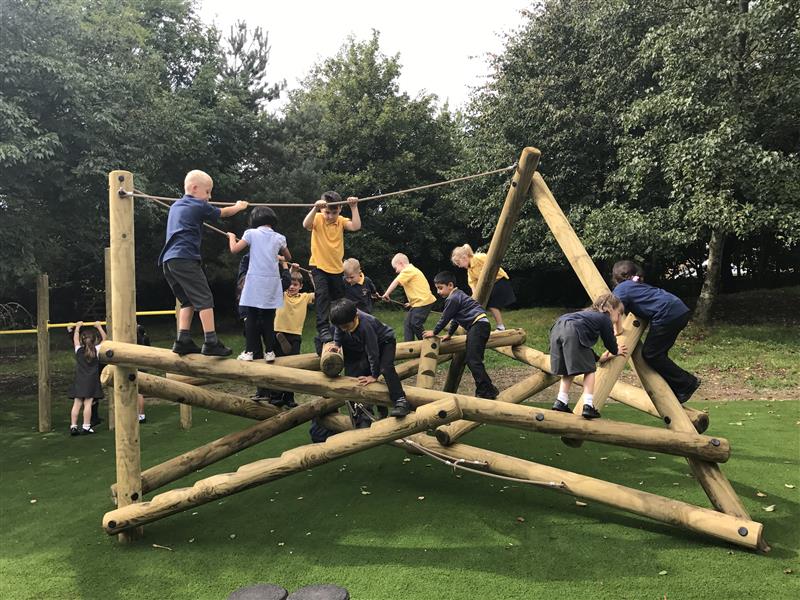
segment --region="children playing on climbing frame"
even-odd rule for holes
[[[595,380],[596,362],[606,362],[614,356],[627,356],[627,347],[623,344],[618,344],[615,335],[621,335],[624,310],[622,302],[610,292],[597,297],[592,306],[584,310],[561,315],[551,329],[550,336],[550,358],[551,372],[561,377],[557,398],[551,409],[558,411],[571,413],[569,406],[569,390],[576,375],[583,375],[583,403],[582,416],[587,419],[600,418],[600,413],[593,405],[593,399]],[[592,349],[600,336],[607,350],[599,358]]]
[[[309,262],[312,272],[316,296],[317,336],[315,342],[317,353],[321,353],[322,345],[333,339],[329,321],[330,302],[344,297],[345,291],[343,276],[344,240],[344,231],[356,232],[361,228],[361,221],[358,209],[358,197],[348,197],[346,201],[351,210],[351,219],[341,216],[341,197],[336,191],[326,191],[303,220],[303,227],[311,233],[311,256]]]
[[[491,293],[486,306],[496,321],[496,330],[501,331],[505,329],[501,310],[514,303],[516,298],[507,273],[500,266]],[[468,275],[468,284],[474,294],[482,271],[484,267],[487,257],[486,253],[474,252],[469,243],[455,248],[451,255],[451,261],[455,266],[467,269]]]
[[[330,321],[333,326],[333,345],[330,349],[343,352],[345,375],[358,377],[360,385],[367,385],[376,381],[382,374],[388,388],[393,407],[389,415],[395,417],[405,417],[412,409],[405,397],[401,382],[395,368],[396,341],[393,329],[371,315],[357,309],[355,303],[347,299],[340,299],[331,304]]]
[[[424,324],[436,300],[424,275],[419,269],[409,262],[408,258],[405,254],[399,253],[392,258],[391,264],[397,275],[388,287],[382,296],[383,300],[388,301],[391,294],[398,285],[402,286],[406,296],[408,310],[404,322],[404,341],[413,341],[417,339],[422,339]]]
[[[99,321],[94,324],[94,329],[82,329],[83,321],[76,323],[73,334],[74,355],[76,360],[75,377],[69,392],[69,396],[74,399],[71,415],[70,435],[75,436],[95,433],[92,424],[92,404],[94,399],[100,400],[104,396],[100,380],[100,364],[98,358],[99,344],[106,339],[106,334]],[[78,428],[78,419],[83,416],[82,427]]]
[[[355,302],[358,309],[364,312],[371,314],[373,310],[373,299],[377,294],[377,290],[372,280],[363,273],[360,263],[356,258],[347,258],[343,264],[343,277],[345,284],[345,297]]]
[[[688,323],[690,315],[689,308],[677,297],[666,291],[643,282],[643,272],[640,266],[628,259],[615,263],[612,272],[613,292],[623,302],[626,311],[649,321],[649,330],[641,349],[643,360],[666,380],[679,402],[686,403],[701,384],[699,378],[681,368],[669,358],[668,353],[675,343],[678,336]]]
[[[475,395],[482,398],[495,399],[499,392],[492,382],[487,372],[483,361],[486,345],[490,335],[490,325],[484,308],[474,299],[455,286],[455,276],[450,272],[444,271],[435,275],[434,282],[438,294],[446,299],[442,315],[433,330],[423,332],[423,338],[434,337],[450,323],[448,333],[442,340],[449,340],[459,326],[463,327],[467,332],[465,359],[475,382]]]
[[[250,258],[239,303],[246,311],[245,327],[246,345],[245,350],[238,356],[239,360],[250,361],[264,359],[268,364],[276,359],[274,344],[274,329],[275,311],[283,305],[283,293],[278,256],[282,256],[287,260],[291,260],[285,237],[273,230],[277,225],[277,216],[271,208],[261,206],[255,208],[251,214],[250,227],[242,234],[242,239],[237,241],[235,234],[228,232],[229,248],[232,253],[238,253],[249,247]]]
[[[199,353],[211,356],[229,356],[232,352],[218,339],[215,328],[213,297],[201,264],[202,222],[233,216],[249,207],[246,201],[237,201],[235,205],[220,209],[209,204],[214,181],[207,173],[195,169],[186,175],[184,182],[185,195],[171,206],[168,217],[165,244],[157,262],[162,268],[167,282],[181,305],[178,318],[177,336],[171,350],[180,355]],[[203,348],[197,346],[191,337],[190,329],[195,310],[199,312],[204,334]]]

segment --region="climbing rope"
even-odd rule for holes
[[[357,203],[408,194],[455,183],[506,172],[516,169],[517,163],[508,166],[479,173],[396,191],[359,198]],[[131,197],[142,198],[154,201],[169,202],[175,202],[181,198],[154,196],[135,189],[133,192],[125,192],[121,190],[119,194]],[[316,204],[296,203],[259,203],[249,202],[249,206],[264,206],[274,208],[312,208]],[[222,201],[209,201],[210,204],[218,206],[232,206],[236,202]],[[335,202],[327,202],[328,207],[347,204],[347,200]]]

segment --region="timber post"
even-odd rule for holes
[[[37,352],[38,374],[38,431],[43,433],[51,431],[52,396],[51,391],[50,362],[50,344],[48,324],[49,320],[49,274],[43,273],[37,277]]]

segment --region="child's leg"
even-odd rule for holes
[[[325,272],[317,268],[312,268],[312,276],[314,283],[316,319],[317,332],[320,340],[324,343],[333,340],[329,323],[329,312],[331,299],[329,287],[329,280]]]
[[[679,400],[684,401],[694,392],[698,385],[697,378],[680,367],[668,357],[668,352],[674,345],[678,335],[688,323],[689,317],[688,313],[679,319],[664,325],[651,325],[649,332],[642,348],[642,356],[649,365],[664,378]]]
[[[473,324],[467,333],[466,348],[466,363],[469,368],[475,382],[476,390],[476,396],[486,398],[495,399],[499,391],[493,384],[487,372],[483,361],[485,349],[490,333],[490,326],[488,320],[482,320]]]
[[[275,336],[274,329],[275,309],[260,309],[260,331],[266,353],[275,352]]]
[[[380,369],[386,383],[393,406],[392,410],[388,414],[394,417],[404,417],[410,412],[411,408],[405,397],[401,382],[395,368],[396,344],[396,340],[392,340],[381,347],[380,364]],[[381,409],[385,407],[378,407],[379,416],[386,417],[386,411]]]
[[[191,328],[191,323],[195,312],[193,306],[182,306],[179,311],[178,318],[178,328],[179,332],[184,331],[189,331]],[[212,325],[213,323],[213,313],[212,315]]]
[[[79,398],[74,398],[73,405],[71,411],[71,427],[77,427],[78,419],[80,415],[81,409],[83,405],[83,400]]]
[[[500,309],[491,307],[487,310],[489,310],[493,317],[499,330],[505,329],[501,311]]]
[[[202,324],[203,330],[205,334],[215,333],[215,324],[214,311],[213,307],[211,308],[207,308],[199,310],[200,319]],[[183,312],[183,309],[180,311]]]
[[[92,404],[93,398],[87,398],[83,400],[83,428],[87,429],[91,427],[91,418]]]
[[[137,397],[137,408],[138,414],[141,421],[141,417],[144,417],[145,413],[144,402],[144,397],[142,394],[138,394]]]
[[[263,358],[263,351],[261,343],[261,339],[259,317],[259,309],[254,307],[246,307],[247,313],[247,317],[245,321],[245,333],[246,343],[245,348],[247,352],[253,353],[253,358],[258,359]]]
[[[432,309],[433,304],[427,306],[412,308],[408,311],[404,324],[404,341],[413,341],[416,339],[421,340],[425,322]]]
[[[300,354],[302,337],[296,334],[284,334],[291,345],[291,351],[286,355],[296,355]],[[290,408],[296,406],[296,404],[293,392],[283,392],[282,400],[284,405]],[[279,344],[276,349],[280,347]]]

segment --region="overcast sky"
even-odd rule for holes
[[[414,96],[422,90],[438,95],[441,102],[449,100],[451,110],[461,106],[468,100],[471,87],[480,86],[488,73],[486,53],[498,53],[502,48],[502,34],[518,28],[522,18],[519,11],[530,6],[529,0],[403,0],[395,2],[376,0],[341,0],[337,1],[303,0],[278,1],[232,0],[200,0],[203,21],[216,23],[225,35],[236,20],[244,20],[252,27],[258,25],[268,31],[271,50],[269,72],[271,81],[285,80],[292,89],[313,64],[336,53],[350,33],[362,40],[370,38],[372,28],[381,32],[381,49],[387,55],[399,53],[403,72],[399,81],[401,89]]]

